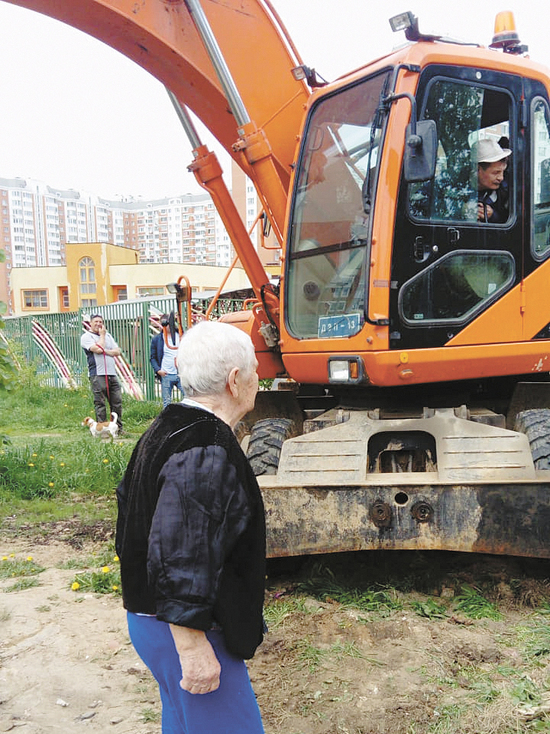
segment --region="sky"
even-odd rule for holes
[[[52,19],[0,0],[0,178],[36,178],[56,188],[84,190],[106,198],[153,199],[201,191],[187,168],[192,152],[163,85],[132,61],[92,37]],[[389,52],[405,40],[403,33],[392,34],[388,18],[409,9],[419,18],[421,31],[489,45],[492,39],[495,15],[498,10],[513,10],[521,42],[528,45],[530,58],[550,67],[550,52],[544,20],[547,16],[547,0],[508,0],[502,5],[471,0],[452,3],[438,0],[289,0],[272,0],[304,61],[329,81]],[[215,148],[216,142],[202,129],[203,141]]]

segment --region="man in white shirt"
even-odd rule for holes
[[[117,414],[117,422],[120,434],[122,427],[122,390],[118,379],[116,375],[115,358],[121,354],[121,350],[111,335],[107,332],[101,314],[92,314],[90,321],[90,331],[84,333],[81,338],[81,345],[85,352],[87,359],[89,375],[97,422],[103,422],[107,420],[106,404],[109,404],[111,412]]]

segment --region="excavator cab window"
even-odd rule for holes
[[[320,100],[311,113],[300,156],[290,230],[291,236],[287,280],[287,322],[289,330],[296,336],[303,338],[326,338],[352,335],[360,330],[364,321],[365,299],[365,269],[370,221],[365,209],[375,183],[382,133],[382,117],[380,103],[388,84],[389,70]]]
[[[424,111],[424,118],[435,120],[438,133],[436,172],[434,179],[427,182],[410,184],[409,189],[409,214],[415,220],[470,222],[478,224],[478,164],[476,154],[476,145],[480,140],[487,139],[508,144],[510,133],[511,98],[504,92],[455,80],[435,79],[430,86]],[[503,194],[508,202],[510,174],[509,169],[501,186]],[[506,209],[498,222],[504,224],[510,216],[510,212]]]
[[[533,177],[532,190],[533,194],[532,231],[532,249],[534,260],[543,260],[548,256],[550,249],[550,156],[550,113],[547,102],[543,98],[538,97],[533,100],[532,111],[533,128],[532,133],[532,165]]]
[[[515,274],[515,262],[510,253],[497,251],[483,252],[457,250],[447,254],[406,283],[399,295],[399,312],[404,323],[413,327],[421,324],[425,326],[431,322],[447,321],[457,325],[465,323],[495,300],[513,283]]]

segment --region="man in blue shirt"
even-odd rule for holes
[[[161,331],[152,339],[150,351],[150,362],[156,376],[161,382],[161,395],[164,408],[171,403],[173,388],[178,388],[183,398],[183,392],[177,371],[176,362],[176,356],[180,340],[180,335],[176,328],[170,328],[170,318],[168,314],[162,314],[160,318]]]

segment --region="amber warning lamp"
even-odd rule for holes
[[[511,11],[504,11],[498,13],[495,20],[494,33],[493,39],[490,48],[501,49],[506,53],[519,54],[526,53],[528,49],[527,45],[522,45],[516,30],[514,15]]]

